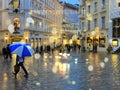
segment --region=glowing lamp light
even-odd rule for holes
[[[29,23],[30,25],[30,23],[34,24],[34,20],[30,17],[29,16],[26,20],[28,24]]]
[[[94,35],[97,33],[94,31],[92,31],[91,34]]]
[[[12,24],[11,23],[8,27],[9,32],[12,33],[14,32],[14,25]]]
[[[51,36],[49,39],[52,44],[54,41],[54,37]]]

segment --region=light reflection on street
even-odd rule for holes
[[[91,53],[87,54],[83,53],[77,54],[70,54],[70,55],[62,53],[61,54],[56,51],[56,54],[48,54],[46,53],[38,59],[37,60],[34,56],[32,57],[27,57],[25,58],[25,62],[24,64],[27,69],[29,73],[29,77],[27,82],[23,76],[24,74],[23,70],[20,70],[19,74],[18,75],[17,84],[12,81],[11,79],[14,79],[13,75],[11,75],[11,73],[13,70],[13,66],[15,63],[15,55],[11,56],[13,57],[12,63],[8,62],[8,64],[3,64],[1,71],[3,74],[2,73],[1,77],[4,77],[0,79],[2,82],[1,86],[2,90],[7,90],[8,86],[11,86],[7,84],[11,82],[12,82],[17,90],[18,87],[18,85],[21,90],[25,90],[25,88],[21,88],[20,88],[23,83],[23,87],[25,86],[31,90],[40,90],[38,89],[45,90],[54,90],[54,88],[57,90],[119,90],[120,88],[120,71],[119,56],[114,54],[110,55],[107,56],[106,54],[102,53],[101,52],[101,56],[99,53]],[[13,87],[11,90],[15,90]],[[67,58],[64,57],[68,56],[67,57]],[[10,68],[10,70],[7,69]],[[4,70],[3,68],[4,66]]]

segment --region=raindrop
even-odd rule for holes
[[[86,62],[86,64],[89,64],[89,62]]]
[[[34,55],[35,59],[39,59],[40,57],[40,55],[41,54],[37,53]]]
[[[92,90],[90,87],[89,90]]]
[[[70,54],[67,54],[67,56],[70,56]]]
[[[76,61],[78,61],[78,58],[73,59]]]
[[[89,71],[93,71],[93,69],[94,69],[92,65],[89,65],[88,68]]]
[[[104,61],[105,63],[109,61],[110,60],[106,57],[105,56]]]
[[[87,63],[89,59],[86,59]]]
[[[72,85],[75,85],[77,83],[74,81],[72,81]]]
[[[38,86],[40,86],[40,83],[38,82],[35,84]]]
[[[64,55],[61,53],[59,53],[59,55]]]
[[[79,62],[75,61],[75,65],[76,64]]]
[[[100,62],[100,65],[103,69],[105,67],[105,63],[104,62]]]

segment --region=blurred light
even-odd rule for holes
[[[61,53],[59,53],[59,55],[64,55]]]
[[[75,65],[76,64],[79,62],[75,61]]]
[[[75,85],[77,83],[74,81],[72,81],[72,85]]]
[[[64,58],[67,54],[65,53],[63,54]]]
[[[87,63],[89,59],[86,59]]]
[[[92,90],[90,87],[89,90]]]
[[[35,84],[38,86],[42,85],[38,82]]]
[[[104,59],[104,62],[108,62],[109,60],[106,56]]]
[[[78,58],[75,58],[75,61],[78,61]]]
[[[29,23],[25,23],[25,27],[29,27]]]
[[[5,37],[5,40],[9,39],[7,38],[9,37]]]
[[[105,66],[104,62],[100,62],[100,65],[103,69]]]
[[[70,56],[70,54],[67,54],[67,56]]]
[[[12,24],[11,23],[8,27],[9,32],[12,33],[14,32],[14,25]]]
[[[89,71],[93,71],[93,69],[94,69],[92,65],[89,65],[88,68]]]
[[[34,24],[34,20],[30,17],[29,16],[26,20],[28,24],[29,23],[30,25],[30,23]]]
[[[34,55],[35,59],[40,59],[40,55],[41,54],[37,53]]]

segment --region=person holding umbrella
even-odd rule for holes
[[[25,69],[23,62],[24,64],[24,57],[21,57],[17,55],[16,60],[16,65],[14,66],[15,70],[15,74],[14,72],[16,78],[18,72],[19,72],[19,66],[22,68],[25,74],[24,77],[28,78],[28,73],[26,69],[26,67]],[[18,67],[18,70],[15,69],[17,69]]]
[[[24,66],[24,59],[25,57],[29,57],[33,55],[35,51],[33,49],[29,44],[18,43],[14,43],[9,46],[9,47],[12,54],[16,54],[17,55],[16,60],[16,65],[20,66],[24,71],[25,73],[24,77],[25,76],[27,79],[28,77],[28,73],[25,67]],[[19,71],[16,73],[17,72],[14,73],[16,76]],[[14,68],[15,68],[15,67],[14,66]]]

